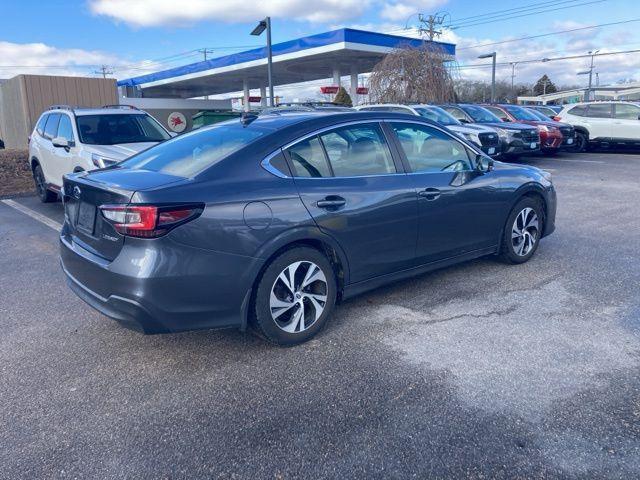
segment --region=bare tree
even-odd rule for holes
[[[419,47],[403,46],[394,50],[375,66],[369,78],[370,101],[380,103],[430,103],[449,102],[455,100],[452,77],[445,63],[451,59],[445,53],[431,44],[426,43]]]

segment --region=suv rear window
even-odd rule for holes
[[[152,118],[148,115],[142,114],[99,114],[95,115],[78,115],[76,119],[79,137],[82,143],[94,145],[107,145],[150,142],[160,142],[170,138],[169,134]]]
[[[575,116],[585,116],[586,114],[587,107],[584,105],[579,105],[574,107],[567,112],[568,113]]]
[[[44,132],[45,125],[49,115],[47,114],[48,115],[43,115],[38,122],[36,126],[36,130],[39,135],[43,136]]]
[[[231,124],[222,124],[212,127],[198,130],[159,144],[136,155],[118,164],[125,168],[155,171],[188,178],[195,176],[231,154],[242,148],[273,130],[254,126],[245,127],[238,121]]]
[[[60,114],[55,113],[49,115],[46,124],[44,128],[44,138],[52,139],[57,135],[58,125],[60,118]]]

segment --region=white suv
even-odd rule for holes
[[[632,146],[640,146],[640,105],[634,102],[612,101],[598,102],[581,103],[566,105],[563,109],[554,119],[574,126],[576,133],[576,146],[578,151],[585,151],[591,145],[597,144],[605,146],[615,146],[619,145]]]
[[[354,107],[358,110],[363,111],[382,111],[404,113],[424,117],[442,125],[448,129],[481,148],[484,153],[494,157],[500,155],[501,149],[499,135],[495,129],[485,126],[477,124],[471,125],[461,123],[449,113],[440,107],[433,105],[417,104],[413,105],[393,104],[371,104]]]
[[[162,125],[145,112],[128,106],[110,106],[97,109],[75,108],[64,106],[53,106],[42,114],[38,121],[29,141],[29,160],[38,194],[42,202],[51,202],[57,200],[65,174],[108,167],[154,145],[171,137]]]

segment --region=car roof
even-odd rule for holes
[[[132,114],[137,115],[144,115],[148,114],[144,111],[135,109],[128,109],[106,108],[82,108],[78,109],[74,109],[73,112],[76,116],[95,115],[121,115],[125,114],[130,115]]]

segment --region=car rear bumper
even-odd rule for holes
[[[198,249],[178,244],[165,237],[149,241],[132,239],[122,250],[116,259],[110,262],[96,256],[73,241],[64,228],[60,240],[60,260],[70,288],[85,302],[100,312],[127,327],[148,334],[213,328],[244,327],[249,297],[258,259]]]

